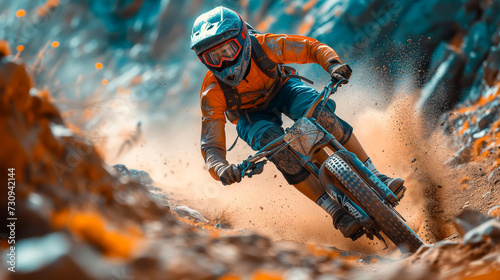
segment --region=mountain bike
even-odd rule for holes
[[[381,231],[399,248],[402,253],[415,252],[420,246],[425,244],[411,228],[405,224],[405,220],[394,208],[398,203],[398,197],[352,153],[348,151],[312,117],[313,113],[317,106],[321,104],[323,109],[329,97],[335,93],[339,86],[347,82],[346,80],[332,81],[324,89],[311,106],[293,125],[285,130],[285,134],[270,143],[238,165],[242,178],[262,173],[268,160],[284,149],[288,149],[301,163],[308,170],[320,181],[321,185],[332,199],[336,201],[357,220],[361,223],[364,228],[366,236],[370,239],[376,237],[388,247]]]

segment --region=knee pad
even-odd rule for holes
[[[334,112],[335,107],[331,108],[330,103],[329,105],[327,101],[327,104],[321,112],[322,113],[318,116],[322,106],[322,104],[319,104],[314,111],[313,116],[323,128],[333,135],[343,146],[351,137],[353,128],[346,122],[337,116]]]
[[[303,167],[298,159],[294,157],[292,153],[286,149],[283,150],[274,155],[270,160],[277,168],[283,175],[289,184],[294,185],[299,183],[305,180],[310,174],[308,170]],[[260,139],[260,143],[262,147],[263,147],[284,134],[284,130],[280,127],[271,127],[265,131],[262,135]]]

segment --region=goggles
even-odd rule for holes
[[[236,59],[242,48],[239,42],[234,38],[227,41],[207,51],[202,55],[202,59],[204,63],[213,67],[221,67],[224,61],[232,61]]]

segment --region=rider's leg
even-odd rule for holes
[[[364,162],[369,158],[367,154],[356,137],[354,133],[352,133],[348,141],[344,144],[343,145],[345,149],[355,154],[360,161]]]
[[[362,227],[360,223],[356,220],[336,202],[329,197],[322,188],[318,180],[304,168],[296,158],[285,148],[270,159],[283,175],[289,184],[293,185],[308,198],[315,202],[332,216],[335,228],[339,229],[345,237],[357,238],[363,233],[359,234]],[[260,149],[278,137],[285,134],[278,121],[274,122],[261,118],[263,113],[259,115],[250,114],[249,119],[242,118],[238,121],[237,128],[238,135],[255,150]]]
[[[311,174],[304,181],[294,184],[294,187],[311,200],[315,202],[324,194],[325,194],[325,190],[324,190],[319,182],[319,180]]]
[[[356,239],[363,235],[362,225],[356,220],[336,202],[331,199],[325,192],[318,179],[307,171],[293,155],[287,150],[283,150],[270,159],[282,173],[288,182],[307,197],[316,203],[332,216],[335,228],[340,230],[346,238]],[[262,147],[266,145],[284,133],[282,127],[270,127],[261,134],[259,142]]]
[[[367,160],[363,162],[366,167],[384,183],[398,198],[398,200],[401,200],[405,193],[406,189],[404,185],[405,181],[401,178],[397,177],[393,178],[387,176],[381,173],[377,169],[374,165],[370,158],[367,158]]]
[[[316,204],[325,210],[333,219],[333,224],[336,229],[340,230],[344,237],[355,240],[362,236],[364,233],[362,225],[356,220],[345,210],[325,192],[318,179],[312,175],[311,175],[303,181],[294,185],[295,187],[310,199],[316,202]]]

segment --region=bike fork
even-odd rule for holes
[[[325,190],[331,198],[341,206],[341,207],[347,211],[355,218],[366,228],[372,228],[373,224],[373,221],[364,210],[350,199],[346,194],[333,184],[328,184],[325,188]]]

